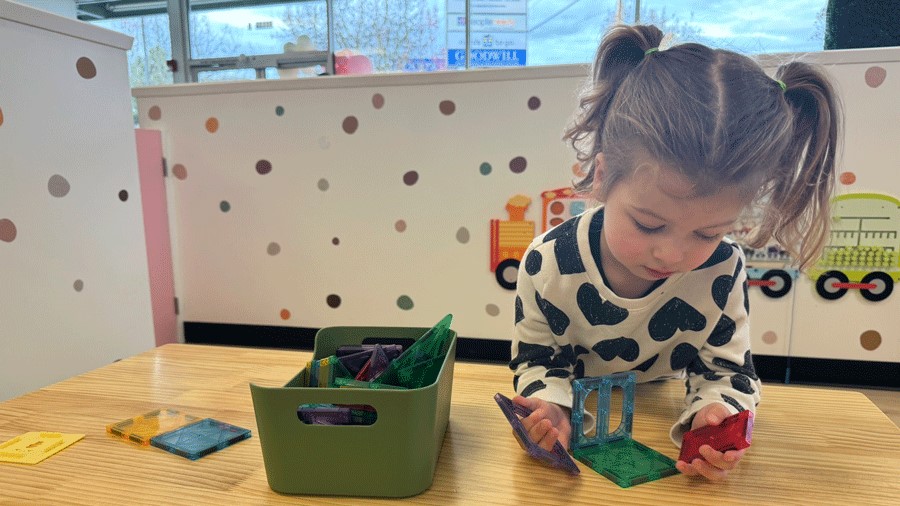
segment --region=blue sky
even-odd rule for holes
[[[706,1],[686,0],[642,0],[642,12],[655,11],[658,15],[664,11],[668,19],[674,19],[697,34],[695,41],[747,53],[801,52],[822,50],[822,26],[817,26],[817,18],[828,0],[710,0]],[[529,33],[529,63],[538,64],[536,60],[557,63],[589,60],[602,34],[608,13],[615,10],[615,1],[609,0],[530,0],[529,5],[529,26],[538,28]],[[626,21],[634,21],[634,0],[625,2]],[[542,26],[542,21],[566,6],[570,7]]]

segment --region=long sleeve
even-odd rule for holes
[[[555,319],[553,325],[549,324],[546,314],[556,309],[551,302],[543,299],[534,285],[533,277],[526,272],[529,258],[534,259],[533,249],[529,248],[524,257],[523,268],[519,272],[515,305],[515,329],[512,344],[510,368],[514,373],[514,387],[517,393],[526,397],[534,397],[568,407],[572,406],[572,382],[575,357],[572,346],[564,336],[568,322]]]
[[[706,405],[716,402],[726,405],[733,414],[746,410],[755,411],[761,397],[761,383],[755,371],[750,350],[749,315],[749,301],[747,297],[747,277],[742,256],[730,281],[727,276],[720,276],[711,288],[712,297],[723,310],[713,330],[695,358],[687,367],[685,409],[670,433],[673,441],[679,446],[684,432],[689,430],[694,415]],[[722,303],[721,298],[727,293],[727,300]]]

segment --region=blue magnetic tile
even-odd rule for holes
[[[208,418],[166,433],[151,438],[151,445],[190,459],[195,460],[243,440],[251,436],[250,430],[239,427],[212,419]]]

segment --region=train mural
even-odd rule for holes
[[[814,283],[818,295],[828,300],[840,299],[850,289],[857,289],[866,300],[878,302],[889,297],[896,282],[900,280],[900,200],[888,195],[873,193],[851,193],[832,198],[832,221],[829,242],[824,249],[821,258],[806,273]],[[755,216],[746,219],[729,235],[742,245],[747,259],[748,285],[759,287],[764,294],[774,299],[788,295],[800,272],[791,267],[792,259],[776,242],[757,249],[746,246],[743,241],[751,232]]]
[[[900,259],[897,254],[900,249],[900,200],[888,195],[873,193],[854,193],[838,196],[832,200],[832,222],[830,240],[820,259],[808,273],[811,279],[815,280],[816,291],[822,298],[835,301],[845,295],[849,289],[858,289],[865,299],[876,302],[887,299],[891,295],[895,283],[900,281]]]
[[[751,209],[738,223],[735,229],[726,234],[742,246],[747,262],[748,285],[759,288],[763,294],[771,298],[780,298],[786,296],[792,289],[795,281],[799,276],[799,271],[792,267],[792,258],[777,242],[771,241],[762,248],[752,248],[747,245],[747,240],[753,229],[759,223],[760,216]]]
[[[523,195],[515,195],[507,201],[508,220],[490,219],[490,271],[494,273],[497,283],[502,287],[509,290],[515,290],[519,266],[525,251],[535,236],[536,224],[532,221],[525,220],[525,214],[532,201],[530,197]],[[586,209],[589,198],[571,188],[559,188],[545,191],[540,194],[542,204],[541,217],[541,234],[570,218],[582,214]]]
[[[829,244],[825,247],[822,256],[808,274],[815,283],[817,294],[828,300],[839,299],[851,289],[858,289],[866,300],[877,302],[889,297],[896,282],[900,281],[900,200],[891,196],[872,193],[856,193],[835,197],[832,202],[832,226]],[[510,198],[506,205],[508,220],[490,219],[490,271],[494,273],[498,284],[507,290],[515,290],[519,266],[525,251],[536,234],[536,223],[524,218],[533,199],[521,194]],[[758,287],[767,297],[780,298],[789,293],[800,273],[791,266],[792,260],[788,253],[776,243],[771,243],[762,248],[744,248],[747,261],[748,285]],[[589,198],[571,188],[559,188],[541,192],[541,233],[585,211]],[[749,216],[729,235],[740,243],[751,233],[754,216]]]

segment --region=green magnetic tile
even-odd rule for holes
[[[623,488],[642,483],[656,480],[679,473],[675,466],[675,461],[656,451],[630,438],[625,438],[595,446],[574,449],[574,456],[579,460]]]

